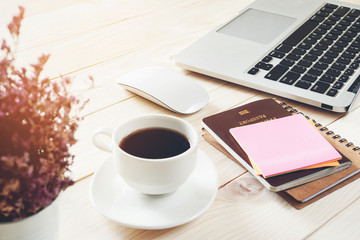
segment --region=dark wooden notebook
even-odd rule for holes
[[[358,177],[357,173],[360,168],[360,155],[356,152],[359,148],[349,148],[346,141],[341,141],[330,131],[328,131],[319,124],[315,124],[324,137],[342,154],[343,158],[341,161],[342,167],[337,169],[333,167],[323,168],[319,169],[303,170],[270,178],[266,179],[256,176],[258,180],[264,184],[264,186],[271,190],[280,191],[292,185],[292,188],[278,193],[282,196],[298,209],[325,195],[327,189],[335,189],[336,186],[348,179]],[[247,156],[241,148],[235,141],[229,133],[229,129],[234,127],[282,117],[297,113],[298,112],[285,104],[280,104],[271,98],[254,102],[223,112],[208,117],[203,119],[203,126],[207,133],[202,136],[208,141],[231,158],[236,160],[242,164],[247,170],[255,175]]]

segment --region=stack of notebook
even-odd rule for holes
[[[360,176],[360,161],[359,148],[355,148],[345,140],[318,124],[311,124],[304,116],[285,104],[280,104],[272,99],[264,99],[204,118],[202,123],[205,130],[204,138],[230,157],[235,159],[251,173],[268,189],[278,193],[298,209],[311,203]]]

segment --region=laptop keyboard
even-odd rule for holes
[[[360,63],[360,10],[332,4],[325,4],[322,8],[259,62],[247,72],[253,76],[260,71],[265,71],[265,78],[274,81],[304,89],[334,97],[342,89],[347,88],[347,91],[356,92],[360,89],[360,75],[350,87],[346,86],[350,78],[359,67]]]

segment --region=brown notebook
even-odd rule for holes
[[[358,177],[357,172],[360,168],[360,155],[356,152],[359,148],[352,148],[356,151],[351,151],[347,142],[342,139],[339,140],[332,132],[322,128],[320,124],[315,124],[322,134],[343,156],[342,164],[345,168],[349,166],[349,158],[353,162],[352,166],[342,171],[336,170],[331,173],[338,172],[334,174],[323,172],[325,168],[319,169],[303,170],[267,179],[256,176],[268,189],[277,190],[292,184],[296,186],[303,183],[303,185],[278,193],[289,201],[295,207],[299,209],[319,198],[325,195],[326,189],[331,188],[331,190],[335,189],[334,185],[339,185],[335,187],[340,187],[340,183],[345,183],[346,178],[353,178]],[[231,158],[238,161],[248,170],[253,173],[251,165],[246,155],[229,134],[228,129],[234,127],[286,116],[297,113],[294,109],[284,104],[278,104],[274,99],[266,99],[251,103],[223,112],[208,117],[203,119],[203,126],[208,133],[204,134],[204,138]],[[309,183],[304,184],[304,176]],[[316,177],[311,177],[314,173]],[[329,168],[334,170],[334,167]]]

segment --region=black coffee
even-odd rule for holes
[[[142,158],[155,159],[167,158],[170,157],[175,156],[184,152],[190,148],[190,143],[188,139],[183,135],[175,131],[163,128],[149,128],[136,131],[132,133],[126,137],[119,143],[119,147],[129,154]]]

